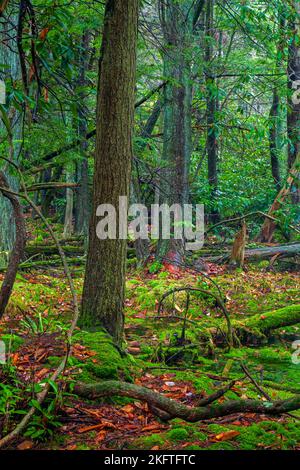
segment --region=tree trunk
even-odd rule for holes
[[[140,136],[142,140],[137,146],[136,151],[137,155],[143,156],[142,155],[147,145],[147,139],[150,139],[153,131],[156,125],[162,110],[163,104],[160,96],[154,105],[153,110],[146,123],[142,131]],[[149,240],[137,238],[134,243],[136,250],[136,255],[139,265],[143,265],[148,258],[150,254],[149,247]],[[136,203],[145,204],[144,198],[142,196],[139,177],[139,167],[137,162],[136,164],[137,170],[135,175],[134,172],[132,176],[131,197],[132,203]]]
[[[279,84],[275,82],[273,89],[273,93],[272,102],[269,115],[269,143],[271,163],[271,170],[277,192],[279,192],[281,187],[280,166],[280,140],[281,122],[280,117],[281,111],[280,107],[281,101],[279,93]],[[284,48],[284,41],[285,15],[283,9],[278,6],[278,31],[279,37],[277,45],[275,66],[274,71],[275,74],[280,74],[282,67]]]
[[[0,63],[8,67],[1,78],[8,82],[15,83],[20,77],[20,66],[18,54],[15,51],[15,41],[18,19],[17,6],[3,4],[3,10],[6,6],[5,13],[9,16],[9,21],[2,20],[0,26],[0,37],[1,41],[0,56]],[[13,213],[11,205],[9,201],[1,195],[0,200],[0,251],[8,252],[13,248],[15,239],[15,225],[13,221]],[[19,144],[14,143],[14,139],[19,142],[21,138],[21,123],[20,114],[13,108],[9,108],[8,115],[11,125],[12,133],[9,145],[11,149],[7,149],[7,154],[14,160],[16,155],[18,154]],[[18,190],[18,185],[16,178],[12,177],[6,170],[4,172],[10,187],[14,190]]]
[[[277,191],[280,191],[281,184],[280,181],[280,165],[279,160],[278,137],[278,123],[280,104],[280,100],[277,88],[274,86],[273,94],[273,98],[269,116],[269,143],[271,162],[271,168],[272,174]]]
[[[218,149],[216,123],[217,103],[216,89],[217,85],[214,75],[211,71],[211,65],[213,58],[214,25],[214,0],[207,0],[206,17],[206,47],[205,52],[206,72],[205,70],[206,78],[207,107],[206,111],[207,119],[207,143],[206,143],[208,159],[208,180],[210,189],[211,205],[211,210],[210,219],[213,224],[218,222],[219,216],[216,206],[216,199],[218,184],[218,176],[217,172],[218,158]]]
[[[161,203],[172,205],[177,204],[183,205],[188,202],[189,192],[189,183],[188,179],[191,153],[191,113],[192,95],[190,54],[191,38],[193,25],[191,12],[192,0],[184,0],[180,4],[174,0],[160,2],[160,18],[164,37],[165,49],[163,54],[164,68],[164,76],[168,82],[164,88],[164,135],[162,164],[164,168],[160,184],[163,188],[161,192]],[[159,240],[158,251],[159,257],[167,256],[173,257],[172,252],[182,251],[182,242],[171,240]]]
[[[90,201],[88,179],[88,157],[87,152],[88,142],[84,138],[87,133],[87,123],[85,113],[85,92],[81,90],[86,84],[86,71],[89,65],[89,59],[87,51],[89,45],[90,35],[88,31],[83,32],[81,49],[79,61],[80,65],[78,84],[80,88],[79,96],[78,117],[78,136],[81,141],[80,148],[80,152],[82,159],[77,166],[77,178],[80,186],[77,192],[75,216],[75,227],[76,233],[83,235],[86,241],[88,235],[89,211]]]
[[[129,193],[132,151],[132,136],[134,112],[134,102],[137,34],[138,12],[138,0],[108,0],[106,4],[105,19],[99,73],[95,162],[93,200],[93,208],[89,236],[89,243],[86,272],[83,291],[82,309],[80,323],[82,327],[96,329],[105,328],[119,345],[122,341],[124,321],[123,309],[125,281],[126,253],[127,240],[122,238],[101,240],[97,237],[96,230],[97,221],[96,214],[97,207],[102,204],[110,204],[115,208],[117,213],[119,208],[119,195],[128,197]],[[117,215],[117,227],[119,221]]]
[[[63,237],[65,238],[69,238],[73,233],[73,218],[74,198],[74,194],[72,189],[67,187],[66,192],[66,204],[65,211],[64,228]],[[73,164],[72,167],[67,169],[66,172],[66,183],[73,183]]]

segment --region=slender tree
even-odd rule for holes
[[[108,0],[106,4],[104,27],[99,72],[96,143],[92,215],[90,224],[89,243],[86,272],[83,292],[82,309],[80,321],[82,327],[95,329],[103,327],[111,334],[116,342],[120,344],[122,340],[124,319],[123,310],[125,279],[126,251],[127,239],[109,239],[101,240],[97,237],[96,230],[98,219],[96,215],[97,207],[102,204],[110,204],[115,208],[117,213],[119,208],[119,196],[128,196],[129,192],[132,152],[132,137],[134,108],[137,31],[138,15],[138,0]]]
[[[207,123],[207,143],[206,143],[208,162],[208,179],[210,190],[210,194],[212,207],[210,217],[212,223],[216,223],[219,219],[219,215],[216,206],[216,195],[218,184],[218,147],[216,126],[217,104],[216,85],[216,80],[212,71],[211,66],[214,52],[213,48],[214,34],[214,0],[207,0],[205,34],[206,38],[205,57],[205,62],[206,68],[205,72],[206,76],[207,100],[207,115],[206,119]]]
[[[191,54],[192,41],[196,26],[204,5],[204,1],[184,0],[180,2],[176,0],[163,0],[158,2],[161,25],[164,37],[163,59],[164,67],[164,75],[167,80],[167,84],[164,88],[164,136],[162,165],[165,169],[162,175],[161,184],[163,188],[161,192],[161,202],[169,204],[184,204],[188,202],[189,194],[189,172],[192,147],[191,119],[192,97]],[[181,242],[172,240],[160,240],[158,247],[158,254],[161,258],[166,255],[175,259],[184,250]]]
[[[288,168],[291,169],[295,162],[300,151],[300,101],[299,97],[300,79],[300,48],[299,44],[300,24],[300,2],[296,0],[293,3],[293,8],[294,10],[290,16],[289,27],[292,33],[292,39],[289,46],[288,69],[288,85],[289,91],[288,98],[288,106],[287,125],[289,142],[288,153]],[[300,199],[300,189],[293,184],[291,190],[293,203],[299,203]]]

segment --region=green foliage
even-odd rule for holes
[[[189,435],[188,431],[184,428],[175,428],[171,430],[170,430],[166,435],[169,440],[174,441],[185,441],[187,440]]]

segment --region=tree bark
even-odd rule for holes
[[[113,381],[109,381],[90,384],[76,383],[73,391],[80,396],[89,399],[96,399],[101,397],[122,396],[129,397],[146,402],[157,409],[163,411],[168,414],[168,419],[179,418],[189,422],[195,422],[219,417],[229,415],[235,413],[255,413],[274,416],[291,411],[296,410],[300,408],[300,394],[296,395],[291,398],[284,400],[264,401],[251,399],[239,400],[229,400],[219,404],[215,404],[208,406],[191,407],[171,399],[159,393],[148,388],[123,382]]]
[[[117,213],[119,208],[119,195],[128,197],[129,193],[132,151],[132,136],[134,111],[135,78],[138,11],[138,0],[108,0],[106,4],[105,19],[99,73],[95,162],[92,216],[90,226],[86,274],[85,276],[80,324],[83,328],[99,329],[104,327],[113,337],[117,344],[122,343],[124,320],[123,309],[125,281],[126,253],[127,241],[119,238],[115,239],[98,240],[96,232],[97,219],[96,214],[97,207],[102,204],[110,204],[115,208]],[[117,226],[120,219],[117,215]]]

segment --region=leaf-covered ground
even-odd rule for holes
[[[285,398],[300,390],[300,366],[292,362],[292,343],[298,334],[299,326],[286,328],[274,342],[259,348],[242,347],[230,350],[211,350],[209,355],[204,355],[195,344],[195,329],[215,325],[222,321],[222,314],[210,298],[202,295],[196,295],[191,298],[183,348],[173,347],[182,334],[186,298],[184,293],[167,297],[158,319],[157,307],[162,295],[171,288],[188,285],[208,289],[207,281],[198,273],[185,270],[175,272],[167,266],[155,272],[131,270],[128,274],[126,302],[126,335],[128,355],[123,359],[112,346],[111,353],[104,352],[102,334],[75,331],[73,353],[59,385],[51,384],[52,390],[46,403],[36,414],[26,432],[14,445],[19,449],[35,448],[40,449],[204,449],[300,449],[299,412],[271,419],[253,414],[237,414],[192,425],[177,419],[165,424],[152,414],[147,404],[128,399],[113,397],[109,400],[96,402],[83,401],[65,389],[65,385],[76,380],[94,381],[113,377],[133,381],[163,393],[172,398],[192,405],[231,379],[237,380],[233,388],[221,400],[247,398],[266,400],[244,374],[240,366],[245,363],[252,376],[271,398]],[[72,314],[71,297],[65,278],[60,270],[54,269],[45,275],[42,271],[19,274],[7,313],[0,326],[0,333],[9,351],[9,363],[1,368],[1,387],[0,406],[2,435],[11,429],[32,402],[32,391],[37,392],[66,351],[66,331]],[[212,277],[226,297],[226,304],[232,319],[236,319],[300,302],[299,274],[290,272],[270,273],[263,267],[251,267],[246,271],[227,272],[222,268],[216,269]],[[79,295],[82,287],[82,271],[80,267],[73,275]]]

